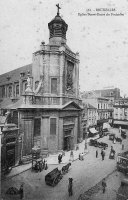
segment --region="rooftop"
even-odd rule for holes
[[[26,65],[16,69],[8,72],[1,75],[0,76],[0,85],[3,85],[8,84],[14,82],[19,82],[19,80],[21,77],[21,73],[23,73],[25,78],[27,78],[28,70],[30,73],[30,77],[32,73],[32,64],[28,64],[30,65]]]

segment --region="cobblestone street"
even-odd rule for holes
[[[108,136],[103,137],[105,138],[100,138],[99,141],[102,141],[107,143],[108,145],[108,149],[106,149],[106,154],[105,159],[106,160],[102,161],[100,153],[102,149],[98,148],[99,152],[99,155],[97,159],[95,155],[96,151],[96,147],[88,146],[89,152],[88,154],[84,156],[84,161],[81,161],[77,160],[73,162],[71,167],[68,173],[64,175],[61,181],[54,187],[47,186],[45,182],[45,175],[53,169],[57,167],[61,169],[63,165],[62,164],[58,165],[49,165],[49,167],[47,171],[43,171],[38,173],[32,172],[29,170],[20,174],[20,175],[14,177],[6,181],[6,180],[2,182],[2,193],[3,199],[14,199],[14,196],[12,197],[5,195],[6,190],[11,186],[19,188],[21,183],[24,182],[24,199],[27,200],[31,199],[32,200],[38,200],[42,199],[51,200],[62,200],[72,199],[76,200],[79,198],[80,200],[80,195],[85,194],[90,197],[96,200],[100,200],[99,197],[100,196],[102,197],[104,195],[100,195],[101,191],[100,188],[100,183],[103,178],[106,177],[114,171],[116,170],[116,159],[114,160],[110,160],[109,157],[110,148],[113,144],[113,146],[116,152],[117,153],[122,151],[122,146],[120,143],[112,144],[112,141],[110,141]],[[73,195],[72,197],[68,197],[68,180],[69,176],[73,178]],[[119,133],[118,129],[111,129],[110,132],[115,132],[119,137]],[[128,139],[124,140],[123,141],[125,147],[125,151],[127,149],[128,145],[127,146]],[[99,194],[98,198],[97,198],[95,194]],[[19,197],[15,197],[15,199],[19,199]],[[111,192],[114,189],[112,188]],[[116,177],[115,174],[114,177]],[[114,181],[113,184],[114,186]],[[93,196],[91,195],[94,194]]]

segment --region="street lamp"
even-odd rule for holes
[[[86,132],[85,139],[85,145],[84,152],[88,152],[87,143],[88,136],[88,132]]]

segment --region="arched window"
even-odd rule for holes
[[[26,91],[27,88],[27,82],[25,82],[24,87]]]
[[[2,97],[5,97],[5,86],[2,86]]]
[[[20,95],[19,94],[19,85],[16,85],[16,96]]]
[[[12,95],[12,86],[9,86],[8,91],[8,97],[11,97]]]

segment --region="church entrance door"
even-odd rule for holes
[[[69,151],[71,148],[71,143],[70,145],[71,141],[70,143],[71,138],[70,135],[69,137],[65,137],[64,140],[64,150],[65,150]]]
[[[71,150],[72,146],[72,141],[71,130],[65,130],[64,133],[64,150],[68,150],[67,151]]]

